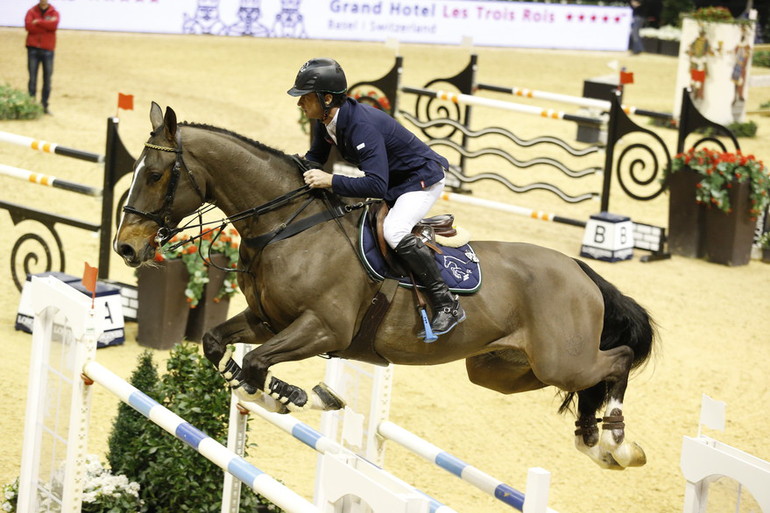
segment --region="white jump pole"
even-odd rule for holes
[[[373,507],[375,512],[383,511],[397,513],[396,509],[383,509],[384,501],[396,501],[392,504],[401,504],[399,511],[408,511],[407,504],[422,501],[426,502],[431,513],[457,513],[456,511],[418,490],[412,486],[357,455],[336,441],[290,415],[270,412],[254,402],[240,402],[241,407],[255,414],[321,454],[320,469],[317,475],[316,492],[321,497],[316,501],[318,507],[325,507],[327,502],[336,500],[343,495],[343,490],[358,497],[367,498],[364,493],[376,497],[376,501],[367,502]]]
[[[610,101],[593,98],[582,97],[516,87],[504,87],[480,83],[476,86],[478,90],[485,90],[510,94],[521,97],[551,101],[591,108],[600,109],[604,111],[609,111],[611,106]],[[621,109],[627,114],[633,114],[664,119],[673,119],[673,114],[653,111],[643,109],[633,106],[622,104]]]
[[[61,146],[55,143],[20,135],[0,131],[0,142],[4,142],[17,145],[29,147],[31,149],[43,152],[56,154],[97,163],[104,163],[104,155],[97,154],[81,150]]]
[[[379,423],[378,434],[387,440],[397,443],[408,450],[465,481],[500,501],[525,513],[546,512],[555,513],[553,509],[547,508],[548,491],[550,480],[550,473],[538,467],[530,469],[529,477],[534,481],[528,481],[528,491],[531,495],[532,501],[525,498],[525,494],[509,485],[452,455],[424,439],[390,421]]]
[[[444,91],[409,87],[403,86],[400,91],[408,93],[440,99],[463,105],[468,105],[485,106],[494,108],[539,116],[544,118],[565,120],[594,125],[603,125],[602,119],[570,114],[561,111],[550,109],[544,109],[539,107],[463,94]]]
[[[88,361],[83,369],[85,375],[108,390],[145,417],[194,449],[207,459],[280,507],[290,512],[305,513],[318,513],[318,508],[270,476],[254,466],[181,418],[95,361]]]
[[[377,465],[384,465],[383,441],[392,441],[444,469],[507,505],[527,513],[556,513],[547,504],[551,473],[539,468],[530,469],[527,484],[527,495],[470,465],[405,429],[387,420],[392,384],[392,366],[382,367],[341,360],[331,360],[327,365],[325,382],[344,397],[364,397],[366,401],[356,401],[340,412],[325,412],[327,416],[335,417],[334,421],[325,422],[324,434],[344,442],[344,446],[354,448],[357,454],[378,458]],[[371,391],[368,397],[363,393],[367,388]]]
[[[554,222],[580,227],[585,227],[587,223],[583,221],[529,208],[516,205],[488,200],[472,196],[448,192],[444,192],[440,197],[442,200],[482,207],[506,212],[524,216],[539,220]]]
[[[580,97],[569,95],[529,89],[517,87],[503,87],[480,83],[476,85],[478,90],[486,90],[511,94],[517,96],[526,98],[546,100],[592,108],[609,110],[610,106],[610,101],[593,98]]]
[[[60,179],[54,176],[37,173],[27,170],[3,164],[0,164],[0,175],[26,181],[40,185],[48,186],[95,197],[102,197],[102,189]]]

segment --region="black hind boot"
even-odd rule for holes
[[[416,282],[424,287],[433,309],[433,317],[431,321],[431,328],[436,336],[447,333],[466,318],[464,310],[457,299],[449,290],[440,273],[429,248],[425,246],[423,242],[411,233],[403,238],[395,249],[396,253],[414,274]]]

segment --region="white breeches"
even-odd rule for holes
[[[404,237],[409,234],[414,226],[423,219],[441,195],[446,179],[442,180],[423,190],[404,193],[399,197],[384,219],[383,227],[384,239],[391,248],[395,248]]]

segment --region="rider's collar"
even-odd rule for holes
[[[339,114],[339,109],[337,109],[332,119],[326,126],[327,131],[332,138],[335,144],[337,143],[337,136],[336,134],[337,122]]]

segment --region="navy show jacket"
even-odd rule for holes
[[[388,114],[348,97],[341,106],[337,115],[336,134],[338,151],[343,158],[363,171],[364,177],[352,177],[336,174],[332,178],[332,191],[340,196],[381,198],[392,205],[401,194],[426,188],[440,181],[444,176],[444,169],[448,167],[448,161],[425,144]],[[327,161],[333,142],[323,123],[319,119],[315,127],[313,140],[305,158],[314,162],[323,163]]]

